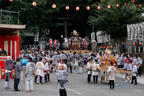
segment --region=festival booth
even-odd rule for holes
[[[19,40],[20,30],[25,29],[26,25],[14,25],[4,24],[0,24],[0,78],[3,79],[5,78],[5,73],[4,62],[7,58],[7,56],[11,56],[14,61],[19,55]],[[12,72],[11,72],[12,74],[14,73]]]

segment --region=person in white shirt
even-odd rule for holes
[[[44,74],[45,82],[46,84],[48,81],[48,75],[49,69],[49,65],[46,61],[48,60],[46,58],[42,58],[44,59],[42,60],[44,65],[44,72],[45,76]]]
[[[53,64],[54,60],[54,59],[51,54],[50,57],[48,61],[49,61],[50,67],[50,73],[52,73],[54,68]]]
[[[114,89],[115,85],[114,81],[115,79],[116,68],[113,66],[113,62],[110,62],[110,66],[109,66],[107,71],[109,74],[109,83],[110,89]]]
[[[127,63],[125,63],[125,67],[124,65],[126,71],[132,71],[132,64],[130,63],[130,59],[127,59]],[[130,74],[131,73],[127,72],[125,74],[125,82],[127,82],[127,75],[129,78],[131,84],[131,79]]]
[[[95,59],[95,63],[93,63],[92,69],[93,81],[94,84],[97,83],[98,79],[98,77],[100,69],[98,62],[97,64],[97,59]]]
[[[131,84],[133,84],[135,79],[135,85],[137,85],[137,67],[133,61],[132,66],[133,66],[132,71],[133,72],[132,76],[132,80]]]
[[[41,57],[39,62],[37,62],[36,67],[36,73],[35,82],[37,85],[37,78],[39,75],[40,79],[40,83],[43,84],[42,80],[44,76],[44,72],[45,68],[43,62],[42,63],[42,59]]]
[[[87,81],[88,83],[92,83],[91,80],[92,69],[93,63],[93,58],[89,58],[89,61],[87,65],[87,75],[88,73]]]
[[[138,54],[139,66],[138,71],[138,75],[141,76],[142,72],[142,65],[143,61],[140,54]]]
[[[25,69],[26,70],[25,74],[26,82],[25,80],[26,84],[26,88],[25,92],[32,92],[33,88],[33,78],[35,74],[35,65],[32,61],[32,58],[30,57],[28,57],[28,62]]]
[[[60,65],[61,66],[63,63],[64,69],[65,70],[67,71],[67,65],[65,63],[65,59],[61,59],[58,64],[58,70]]]

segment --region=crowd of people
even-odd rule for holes
[[[106,72],[108,73],[109,79],[110,88],[114,90],[114,85],[116,69],[118,68],[122,68],[126,70],[125,75],[125,82],[128,82],[127,76],[128,76],[131,84],[135,84],[136,86],[137,82],[137,75],[141,76],[142,72],[142,68],[141,66],[143,62],[142,58],[141,58],[140,54],[132,56],[122,53],[115,53],[113,54],[109,51],[102,52],[96,53],[92,53],[92,51],[86,51],[83,55],[80,51],[79,53],[75,52],[70,52],[72,51],[67,52],[50,50],[43,50],[39,51],[35,50],[27,50],[25,51],[20,51],[20,54],[16,61],[12,60],[9,56],[8,58],[5,62],[5,68],[8,70],[12,70],[10,69],[10,65],[13,61],[13,67],[11,67],[15,70],[14,87],[15,91],[19,91],[18,85],[19,85],[20,80],[25,82],[26,87],[25,88],[25,92],[32,92],[33,90],[33,80],[37,85],[38,83],[43,84],[49,82],[51,82],[50,78],[50,74],[54,72],[58,72],[57,73],[56,75],[59,83],[60,96],[66,96],[65,84],[68,82],[67,76],[68,78],[68,72],[73,74],[73,70],[74,70],[78,69],[78,73],[83,73],[83,67],[87,69],[87,82],[91,84],[92,83],[98,83],[98,79],[100,75]],[[8,80],[5,80],[5,89],[9,90],[9,82],[10,74],[6,74],[6,76]],[[102,72],[103,65],[109,65],[108,69],[104,72]],[[91,82],[91,78],[93,75],[93,82]],[[135,79],[135,83],[134,82]]]

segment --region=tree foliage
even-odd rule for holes
[[[116,38],[119,37],[126,36],[127,34],[127,29],[126,25],[129,24],[137,23],[142,22],[144,21],[144,17],[141,16],[143,15],[141,15],[143,11],[142,8],[139,8],[138,5],[132,3],[131,2],[130,0],[107,0],[109,1],[96,5],[98,4],[94,4],[91,6],[96,7],[99,5],[102,7],[100,8],[102,9],[98,10],[96,8],[91,11],[91,15],[88,20],[88,24],[92,25],[90,26],[95,26],[97,30],[101,30],[106,32],[110,34],[111,34],[111,36]],[[109,9],[108,10],[107,5],[111,5],[111,8]],[[124,3],[127,1],[127,5],[125,7]],[[119,7],[115,6],[118,4],[121,6]],[[138,2],[136,3],[138,4]]]

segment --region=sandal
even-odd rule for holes
[[[29,90],[25,90],[25,92],[29,92]]]

